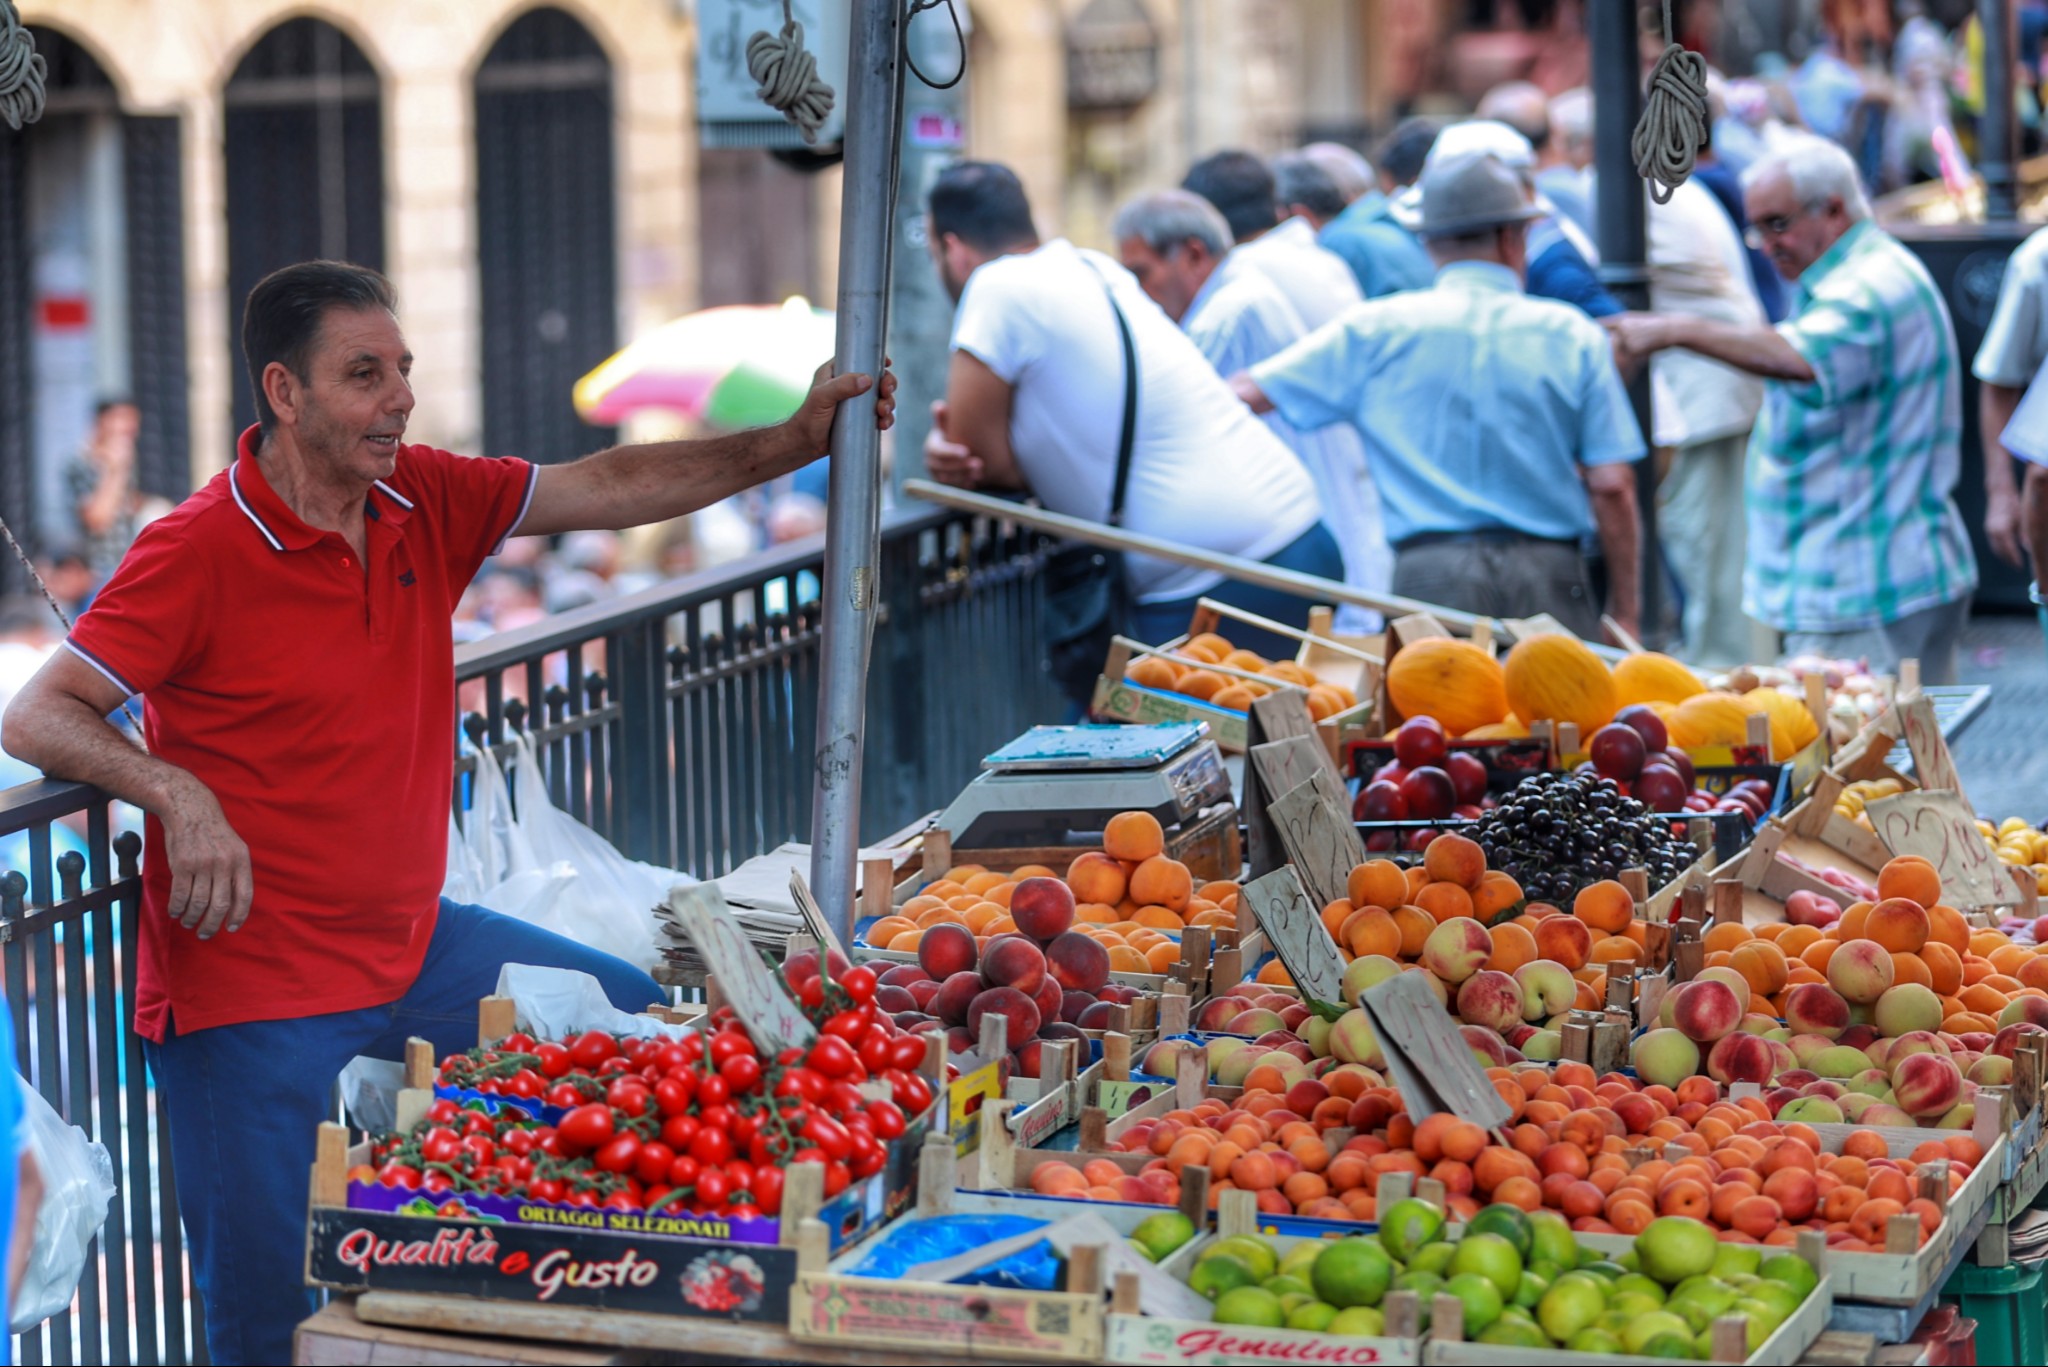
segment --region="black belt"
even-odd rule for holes
[[[1579,540],[1540,537],[1505,528],[1483,528],[1464,531],[1440,531],[1419,533],[1394,544],[1393,549],[1398,553],[1431,546],[1467,544],[1512,545],[1518,544],[1564,546],[1578,550]]]

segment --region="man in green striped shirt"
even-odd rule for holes
[[[1765,402],[1751,438],[1746,485],[1748,543],[1743,607],[1749,615],[1785,633],[1785,652],[1868,659],[1874,669],[1893,672],[1902,658],[1917,658],[1925,683],[1954,682],[1958,641],[1977,576],[1967,532],[1952,496],[1960,468],[1960,363],[1948,312],[1924,265],[1875,224],[1849,155],[1832,142],[1802,134],[1757,161],[1743,178],[1751,238],[1798,287],[1794,314],[1774,328],[1735,326],[1687,316],[1638,314],[1610,320],[1620,362],[1627,367],[1668,346],[1685,348],[1768,379]]]

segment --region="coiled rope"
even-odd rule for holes
[[[1671,0],[1664,0],[1663,12],[1666,47],[1652,71],[1645,108],[1632,137],[1631,149],[1638,174],[1649,183],[1652,197],[1657,204],[1668,203],[1677,188],[1690,177],[1709,130],[1705,59],[1674,41]]]
[[[790,0],[783,0],[784,24],[778,35],[764,30],[752,35],[745,50],[749,74],[758,83],[758,97],[796,124],[808,144],[816,145],[819,132],[834,107],[835,90],[818,76],[816,60],[805,48],[803,26],[795,21]]]
[[[39,119],[44,109],[46,68],[45,60],[35,49],[34,40],[20,20],[11,0],[0,0],[0,115],[14,131]]]

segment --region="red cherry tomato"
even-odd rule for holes
[[[849,1076],[859,1064],[859,1059],[847,1041],[836,1034],[829,1033],[821,1036],[811,1049],[807,1061],[809,1066],[829,1078],[841,1078]]]
[[[598,1149],[592,1161],[600,1170],[617,1174],[624,1174],[635,1169],[642,1144],[638,1138],[631,1134],[621,1134]]]
[[[687,1115],[676,1115],[670,1117],[664,1122],[660,1132],[661,1141],[677,1152],[687,1151],[691,1141],[701,1127],[699,1120],[695,1117]],[[675,1181],[674,1185],[685,1185]]]
[[[729,1177],[722,1168],[706,1166],[698,1175],[695,1185],[696,1199],[707,1208],[716,1209],[723,1206],[732,1189]]]
[[[706,1127],[700,1130],[692,1139],[689,1146],[689,1155],[703,1165],[722,1164],[731,1160],[733,1153],[729,1137],[724,1130]]]
[[[674,1117],[688,1112],[695,1090],[694,1075],[686,1070],[663,1077],[655,1083],[652,1092],[656,1109],[663,1117]]]
[[[559,1043],[548,1042],[538,1044],[533,1051],[539,1061],[539,1070],[543,1077],[550,1079],[560,1078],[570,1071],[572,1064],[569,1050]]]
[[[728,1058],[720,1065],[718,1075],[727,1085],[733,1095],[749,1093],[758,1085],[762,1077],[762,1070],[759,1060],[752,1053],[742,1053]]]
[[[873,999],[877,986],[877,976],[873,969],[863,965],[854,967],[838,977],[839,985],[855,1003],[865,1005]]]
[[[557,1132],[564,1148],[576,1152],[586,1152],[598,1149],[611,1141],[615,1132],[615,1123],[610,1106],[593,1103],[579,1106],[564,1117]]]
[[[657,1140],[643,1143],[634,1159],[633,1174],[644,1184],[650,1185],[669,1180],[669,1172],[677,1155],[671,1147]]]
[[[927,1046],[923,1035],[905,1034],[892,1038],[890,1067],[907,1070],[915,1070],[922,1064],[926,1055]]]
[[[576,1067],[592,1070],[596,1070],[609,1060],[619,1055],[618,1042],[607,1032],[593,1030],[576,1037],[568,1046],[571,1059]]]
[[[696,1088],[696,1099],[701,1110],[706,1108],[722,1106],[729,1100],[732,1090],[731,1086],[721,1074],[714,1073],[707,1075],[703,1075]]]
[[[750,1190],[762,1212],[769,1214],[779,1213],[784,1185],[784,1173],[782,1169],[774,1167],[757,1168]]]
[[[898,1138],[905,1132],[906,1124],[902,1111],[891,1102],[876,1101],[869,1104],[865,1111],[878,1138],[885,1140]]]

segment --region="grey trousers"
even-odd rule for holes
[[[1895,621],[1871,627],[1834,632],[1787,632],[1783,649],[1787,656],[1812,653],[1831,659],[1867,659],[1873,672],[1897,674],[1899,661],[1910,657],[1918,660],[1923,684],[1955,684],[1958,680],[1958,649],[1961,632],[1968,619],[1970,598],[1966,597],[1917,612]]]
[[[1576,545],[1531,540],[1506,542],[1483,541],[1434,543],[1396,551],[1392,590],[1397,595],[1448,608],[1498,617],[1524,618],[1547,612],[1583,640],[1601,641],[1600,609],[1593,599],[1584,559]]]

